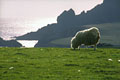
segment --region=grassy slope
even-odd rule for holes
[[[101,42],[106,43],[115,44],[116,45],[120,45],[120,34],[119,36],[120,32],[120,22],[118,23],[108,23],[104,24],[92,25],[88,25],[87,27],[91,26],[95,26],[99,28],[100,29],[101,37]]]
[[[78,50],[75,51],[68,48],[0,48],[0,80],[120,80],[120,62],[117,61],[120,60],[120,49],[107,49],[109,48],[103,49],[97,49],[97,51],[93,51],[93,49],[81,49],[80,51]],[[112,59],[114,61],[108,61],[108,59]]]
[[[120,34],[119,36],[120,32],[120,22],[116,23],[109,23],[103,24],[89,25],[85,25],[86,28],[88,28],[92,26],[95,26],[99,28],[100,29],[101,37],[101,41],[99,42],[104,43],[109,43],[115,45],[120,45]],[[67,38],[58,39],[56,40],[50,42],[54,44],[65,45],[70,45],[70,41],[72,37],[69,37]]]
[[[70,45],[70,42],[72,37],[67,37],[69,38],[64,38],[51,41],[52,44],[65,45]]]

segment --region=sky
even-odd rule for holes
[[[17,18],[21,19],[19,18],[34,19],[46,19],[51,18],[51,20],[54,19],[58,18],[56,17],[58,16],[65,10],[69,10],[71,7],[75,12],[76,14],[80,14],[80,12],[84,10],[86,11],[91,9],[98,4],[100,4],[104,1],[102,0],[0,0],[0,18]]]

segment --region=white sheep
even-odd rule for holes
[[[77,32],[75,36],[71,39],[71,48],[76,49],[74,48],[78,48],[83,44],[86,46],[94,46],[94,50],[96,50],[96,46],[99,42],[100,38],[100,33],[98,29],[99,28],[93,27],[91,28]]]

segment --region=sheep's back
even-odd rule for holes
[[[93,45],[98,43],[96,42],[98,42],[100,37],[99,30],[97,28],[93,28],[89,30],[84,32],[84,38],[83,36],[84,41],[83,44],[88,45]]]
[[[76,36],[75,36],[79,44],[91,45],[96,44],[98,43],[96,42],[98,42],[100,37],[99,30],[96,28],[95,27],[81,31],[77,32]]]

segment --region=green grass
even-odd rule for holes
[[[120,22],[116,22],[118,23],[112,23],[98,24],[88,25],[84,25],[84,27],[89,28],[94,26],[99,28],[101,34],[101,38],[100,42],[102,43],[106,43],[114,45],[120,45],[120,34],[119,36],[120,32]],[[63,38],[51,41],[52,44],[63,45],[70,45],[70,41],[72,37],[66,37],[68,38]]]
[[[93,51],[93,49],[92,48],[86,49],[77,50],[73,50],[69,48],[0,48],[0,80],[120,80],[120,62],[117,61],[120,60],[120,49],[106,48],[100,48],[96,50],[98,51]],[[109,61],[108,59],[112,59],[114,61]]]

